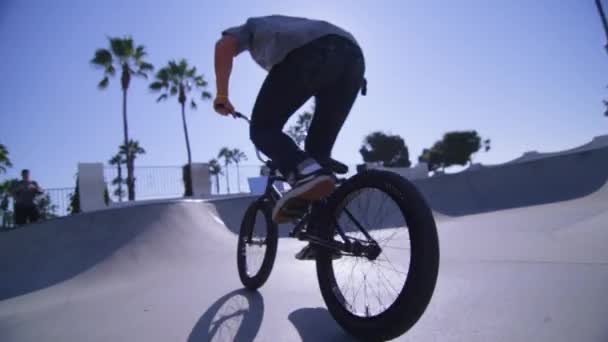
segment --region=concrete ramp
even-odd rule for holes
[[[305,244],[291,239],[280,239],[276,264],[266,285],[257,293],[243,291],[236,270],[236,237],[245,208],[256,198],[251,196],[214,201],[169,201],[116,208],[49,221],[0,234],[0,341],[346,341],[354,340],[337,325],[325,308],[318,288],[314,262],[295,261],[294,254]],[[607,148],[584,148],[571,153],[526,160],[421,181],[417,183],[437,213],[441,252],[440,274],[434,298],[422,319],[398,341],[535,341],[568,342],[573,341],[608,342],[608,295],[608,223]],[[281,236],[286,236],[289,226],[281,226]]]
[[[444,175],[414,181],[427,199],[434,210],[450,216],[460,216],[506,209],[529,206],[576,199],[590,194],[600,189],[608,179],[608,147],[588,149],[571,153],[552,155],[544,158],[509,163],[498,166],[484,167],[449,175]]]
[[[333,320],[325,308],[318,289],[314,263],[294,260],[294,255],[304,244],[290,239],[280,239],[276,264],[268,283],[257,293],[243,292],[237,275],[235,255],[236,237],[228,225],[236,225],[251,197],[213,202],[172,202],[120,208],[51,221],[0,235],[0,341],[349,341],[353,340]],[[608,315],[608,298],[605,293],[608,282],[608,262],[606,222],[608,204],[605,187],[589,196],[574,200],[453,218],[438,221],[442,254],[440,275],[437,290],[426,314],[400,341],[607,341],[608,337],[605,320]]]
[[[156,204],[101,211],[88,214],[83,214],[29,226],[5,233],[0,235],[0,250],[3,256],[0,260],[0,300],[15,297],[57,284],[103,264],[111,271],[108,275],[127,276],[134,270],[145,272],[148,268],[157,269],[165,267],[167,262],[179,263],[193,258],[188,252],[199,250],[212,257],[217,250],[225,250],[232,241],[232,236],[213,213],[209,204],[184,202],[171,204]]]

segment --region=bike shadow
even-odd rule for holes
[[[261,326],[264,314],[264,303],[263,298],[259,292],[240,289],[231,292],[218,299],[201,317],[194,327],[188,338],[188,342],[215,341],[229,341],[242,342],[255,340]]]
[[[329,341],[336,342],[342,342],[361,341],[344,331],[333,318],[327,310],[326,308],[304,308],[296,310],[289,314],[288,318],[297,330],[303,342]]]

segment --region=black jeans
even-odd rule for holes
[[[38,210],[36,206],[19,204],[16,204],[14,208],[15,214],[15,225],[24,225],[29,222],[29,223],[33,223],[38,221],[40,216]]]
[[[266,78],[258,95],[252,114],[250,137],[257,148],[278,164],[280,170],[285,176],[295,170],[298,164],[310,157],[319,160],[330,158],[334,144],[362,85],[365,68],[363,55],[359,47],[347,39],[336,35],[327,35],[293,51],[280,63],[273,67]],[[305,143],[305,151],[301,150],[290,137],[283,132],[284,125],[297,109],[313,96],[315,97],[315,110]]]

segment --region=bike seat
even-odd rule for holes
[[[327,159],[329,160],[320,160],[319,163],[324,167],[330,169],[333,173],[342,175],[348,173],[349,170],[347,165],[344,164],[338,161],[331,158]]]

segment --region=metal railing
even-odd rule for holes
[[[40,201],[45,201],[48,197],[48,202],[44,207],[44,211],[39,220],[44,220],[56,217],[65,216],[69,214],[70,198],[75,189],[66,187],[67,188],[53,188],[43,189],[43,195],[37,197],[36,201],[40,204]],[[0,209],[0,228],[3,229],[13,228],[15,226],[14,205],[13,199],[8,201],[6,210]]]
[[[65,188],[53,188],[45,189],[44,193],[48,195],[50,200],[52,211],[51,209],[51,213],[57,216],[63,216],[68,215],[69,211],[70,203],[70,197],[74,192],[76,188]]]
[[[171,198],[183,197],[185,189],[182,178],[182,166],[143,166],[135,168],[134,172],[136,180],[135,188],[137,200]],[[249,164],[229,165],[222,165],[222,172],[218,175],[210,175],[210,186],[212,195],[250,193],[249,179],[261,176],[262,165]],[[44,190],[44,194],[48,196],[50,203],[48,207],[51,216],[68,216],[71,203],[70,198],[76,189],[72,187],[63,188],[49,188]],[[110,199],[115,202],[120,202],[121,198],[114,192],[119,186],[111,183],[118,175],[117,167],[107,166],[104,169],[104,177]],[[4,225],[13,226],[13,205],[11,200],[7,213],[0,210],[0,227],[5,220]],[[123,182],[122,187],[123,192],[122,201],[127,201],[127,186]],[[356,166],[351,164],[348,176],[356,173]],[[126,180],[126,169],[122,168],[121,176]]]
[[[184,195],[184,186],[182,178],[182,168],[179,166],[141,166],[134,169],[136,199],[172,198],[176,197],[180,197]],[[106,166],[104,169],[104,178],[109,194],[111,200],[115,202],[128,201],[128,194],[126,182],[127,174],[125,167],[120,174],[124,181],[121,185],[122,191],[122,197],[116,194],[116,190],[120,187],[117,184],[112,184],[114,179],[118,178],[118,171],[116,167]]]

